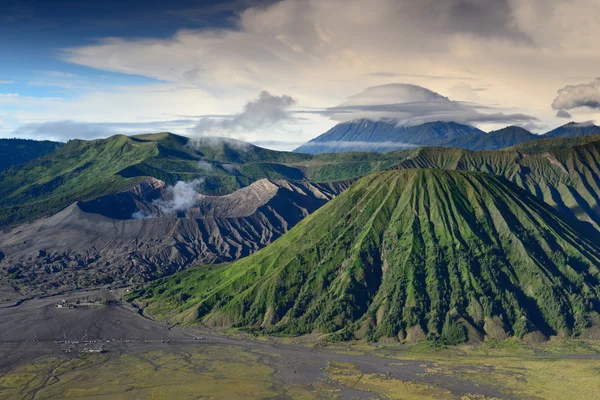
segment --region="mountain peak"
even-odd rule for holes
[[[366,337],[376,340],[383,337],[412,341],[418,336],[432,335],[446,337],[452,329],[461,332],[463,340],[481,340],[483,334],[495,339],[532,334],[548,335],[579,333],[585,325],[586,313],[595,311],[597,294],[585,290],[585,285],[593,285],[596,267],[600,259],[600,247],[578,233],[551,208],[502,178],[484,173],[422,169],[384,171],[363,178],[270,246],[251,256],[219,269],[199,269],[175,282],[166,280],[147,292],[164,294],[141,300],[169,313],[174,320],[198,321],[215,326],[234,326],[274,333],[302,334],[314,332],[335,333],[337,338]],[[574,292],[587,293],[595,299],[590,301],[553,289],[556,280],[564,281]],[[567,259],[554,256],[558,250],[578,259],[576,271]],[[171,299],[181,289],[190,295],[184,304]]]
[[[388,120],[373,121],[363,119],[339,124],[327,132],[293,151],[298,152],[315,154],[317,153],[355,151],[369,151],[384,152],[409,148],[421,145],[437,145],[444,141],[454,139],[459,137],[483,134],[484,132],[474,127],[454,122],[435,121],[417,125],[397,125],[396,121]]]

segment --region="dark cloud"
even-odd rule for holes
[[[568,110],[580,107],[584,107],[594,109],[600,109],[600,78],[598,78],[588,84],[570,85],[566,86],[558,91],[558,95],[554,100],[551,107],[556,110]]]
[[[469,34],[481,37],[488,37],[507,38],[519,41],[530,42],[530,38],[525,33],[518,29],[514,15],[514,8],[509,0],[422,0],[420,1],[400,1],[399,11],[413,21],[418,21],[419,25],[430,31],[440,31],[452,34]]]
[[[564,118],[568,119],[572,118],[572,115],[568,112],[564,110],[558,110],[556,114],[556,117],[560,118]]]
[[[266,91],[262,91],[258,98],[247,103],[241,113],[225,118],[202,118],[192,130],[193,133],[203,136],[227,136],[234,135],[246,132],[253,132],[258,130],[271,128],[278,123],[292,118],[288,108],[297,102],[291,97],[286,95],[278,96],[273,95]]]

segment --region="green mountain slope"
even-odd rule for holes
[[[585,145],[591,143],[600,141],[600,135],[590,135],[586,136],[581,136],[570,138],[551,138],[541,139],[534,141],[530,141],[518,144],[511,147],[507,147],[502,150],[509,151],[516,151],[532,153],[556,149],[562,149]]]
[[[56,150],[64,145],[63,143],[50,141],[40,141],[25,139],[0,139],[0,171],[4,170],[14,165],[18,165],[43,156]]]
[[[138,183],[145,177],[153,177],[170,184],[203,178],[203,183],[199,187],[200,191],[210,194],[226,194],[264,178],[272,179],[329,181],[349,179],[389,167],[408,156],[411,152],[401,152],[386,154],[359,154],[355,153],[316,156],[268,150],[235,140],[218,138],[204,138],[195,140],[168,133],[128,137],[119,134],[106,139],[89,141],[73,140],[57,151],[0,173],[0,227],[13,225],[56,213],[77,201],[86,201],[102,195],[119,192]]]
[[[416,169],[377,173],[363,178],[268,247],[244,259],[220,268],[194,269],[159,281],[133,295],[149,314],[178,322],[201,322],[210,326],[239,327],[270,333],[300,334],[314,332],[335,333],[335,338],[365,337],[372,339],[395,337],[412,341],[432,334],[452,343],[480,338],[483,334],[499,339],[512,335],[579,334],[587,325],[586,314],[600,310],[600,248],[589,238],[582,236],[553,209],[501,177],[468,172]]]
[[[462,148],[472,150],[495,150],[538,139],[540,137],[518,126],[510,126],[505,128],[487,133],[481,134],[477,134],[464,137],[461,137],[439,144],[448,147]]]
[[[475,152],[459,149],[435,148],[422,148],[415,152],[407,159],[397,164],[394,168],[406,169],[413,168],[434,168],[452,170],[462,170],[492,173],[506,178],[555,208],[569,218],[577,219],[595,230],[600,230],[600,142],[593,142],[585,145],[532,153],[523,153],[515,151],[481,151]]]

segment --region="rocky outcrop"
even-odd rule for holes
[[[166,184],[156,179],[150,178],[126,191],[98,198],[88,202],[79,202],[52,216],[14,229],[0,235],[0,251],[4,256],[0,261],[1,278],[5,284],[16,285],[32,294],[48,293],[107,284],[125,284],[142,282],[173,273],[191,265],[228,262],[250,254],[272,242],[300,221],[347,187],[349,183],[329,183],[325,184],[262,180],[226,196],[197,196],[196,204],[181,213],[164,215],[159,209],[156,202],[166,196]],[[133,214],[140,211],[146,213],[144,218],[134,218]]]

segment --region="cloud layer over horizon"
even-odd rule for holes
[[[151,80],[143,83],[95,86],[89,91],[80,76],[54,76],[64,90],[78,90],[75,95],[43,100],[21,96],[0,98],[0,107],[6,105],[10,111],[0,113],[0,133],[46,134],[52,123],[71,121],[70,130],[77,124],[97,124],[81,133],[90,136],[102,133],[101,124],[141,124],[157,123],[156,127],[170,126],[175,133],[204,135],[217,134],[255,142],[278,143],[306,141],[328,130],[337,122],[361,117],[380,118],[391,116],[409,124],[439,120],[471,123],[487,131],[511,124],[537,126],[540,130],[565,123],[563,119],[592,120],[600,116],[597,98],[600,51],[596,38],[600,36],[600,4],[595,0],[282,0],[253,6],[250,1],[229,19],[229,25],[180,29],[170,36],[137,35],[129,37],[107,34],[85,44],[58,49],[59,59],[71,65]],[[31,81],[48,84],[49,76]],[[4,86],[15,94],[12,83]],[[11,75],[1,79],[13,82]]]

